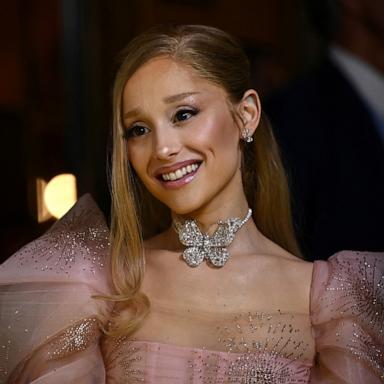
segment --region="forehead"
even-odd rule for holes
[[[134,104],[143,97],[154,97],[161,98],[182,93],[190,92],[207,93],[215,93],[226,94],[223,89],[212,82],[198,75],[196,71],[189,66],[174,60],[168,57],[158,57],[150,60],[141,66],[126,83],[124,88],[123,97],[124,104]]]

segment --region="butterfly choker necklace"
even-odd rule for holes
[[[183,253],[183,258],[190,267],[195,267],[201,264],[204,259],[208,261],[216,267],[222,267],[226,262],[230,255],[227,249],[234,239],[236,233],[250,218],[253,210],[249,209],[244,219],[235,218],[231,218],[224,221],[218,221],[218,227],[212,236],[201,232],[195,220],[182,220],[178,218],[174,218],[173,225],[175,230],[178,234],[180,241],[186,248]]]

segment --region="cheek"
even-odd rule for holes
[[[203,146],[216,152],[220,151],[221,149],[227,151],[231,148],[238,146],[238,141],[239,137],[237,128],[231,117],[222,116],[214,116],[204,121],[203,126],[199,126],[194,135],[195,140]]]
[[[145,169],[145,158],[143,149],[138,147],[139,146],[133,145],[128,143],[126,148],[127,152],[127,157],[129,162],[139,178],[142,179],[143,169]]]
[[[127,156],[128,160],[132,167],[135,169],[135,161],[137,156],[134,149],[128,142],[126,146]]]

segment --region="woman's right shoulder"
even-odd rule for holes
[[[60,378],[60,366],[65,367],[75,353],[91,362],[95,361],[95,351],[98,341],[100,323],[104,323],[111,308],[105,301],[92,298],[96,295],[107,295],[111,292],[108,262],[109,250],[109,232],[102,213],[88,194],[78,201],[76,205],[44,235],[23,247],[0,266],[0,344],[5,358],[0,367],[0,383],[9,380],[22,383],[33,382],[32,377],[36,378],[46,374],[54,380],[56,372]],[[75,373],[81,377],[85,374],[90,377],[96,372],[101,373],[95,366],[85,373],[85,365],[70,376],[76,381]]]
[[[108,266],[109,246],[109,231],[102,213],[90,195],[84,195],[67,213],[64,217],[55,223],[45,234],[23,247],[3,263],[0,267],[0,284],[12,284],[18,282],[55,281],[59,282],[78,281],[88,281],[105,280]]]

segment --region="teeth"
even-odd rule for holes
[[[189,165],[176,170],[175,172],[166,173],[161,175],[163,180],[168,181],[172,181],[177,180],[181,178],[187,174],[195,171],[199,166],[199,165],[195,163],[196,164]]]

